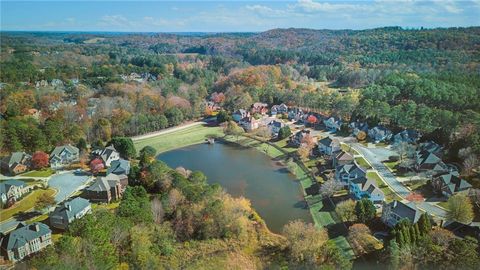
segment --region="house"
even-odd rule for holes
[[[17,201],[24,195],[29,192],[31,188],[22,181],[13,179],[9,179],[11,180],[1,181],[0,184],[0,198],[3,205],[8,204],[6,205],[11,205]]]
[[[84,197],[92,202],[103,202],[108,203],[121,199],[124,190],[128,184],[128,177],[125,175],[108,174],[106,177],[97,177],[94,183],[85,190]]]
[[[122,175],[128,175],[130,171],[130,163],[128,160],[120,159],[119,160],[115,160],[111,162],[111,166],[107,169],[107,175],[113,173],[113,174]]]
[[[238,109],[240,110],[236,110],[232,115],[232,117],[235,122],[239,122],[240,120],[245,118],[245,117],[249,116],[249,114],[246,110],[242,109]]]
[[[277,136],[281,128],[285,126],[286,125],[282,122],[275,120],[273,120],[267,124],[268,129],[271,131],[272,136]]]
[[[334,156],[333,161],[333,167],[335,167],[346,164],[351,163],[354,161],[354,156],[349,153],[342,151],[340,152]]]
[[[393,202],[383,204],[382,216],[381,217],[382,221],[388,226],[392,228],[402,219],[408,219],[412,224],[416,223],[419,219],[422,213],[416,206],[413,202],[411,202],[406,204],[396,200],[392,201]]]
[[[346,185],[352,180],[358,178],[365,177],[366,175],[366,171],[363,167],[359,166],[356,162],[353,162],[348,164],[342,165],[336,167],[335,176],[335,177],[338,181],[342,182]]]
[[[249,116],[244,118],[239,121],[239,125],[244,128],[247,132],[257,129],[259,126],[260,121],[251,116]]]
[[[383,202],[385,198],[384,193],[377,187],[373,181],[364,177],[360,177],[355,179],[354,179],[349,182],[349,193],[353,196],[355,200],[360,200],[366,198],[373,202],[375,204],[379,204]]]
[[[436,143],[432,141],[428,141],[421,143],[419,146],[419,151],[426,151],[430,153],[432,153],[439,157],[443,157],[442,156],[443,147]]]
[[[335,117],[331,117],[327,119],[322,120],[327,130],[333,132],[339,131],[341,128],[342,122],[339,118]]]
[[[72,163],[80,161],[79,160],[79,149],[76,147],[69,144],[68,145],[60,146],[55,147],[55,148],[50,155],[50,163],[52,168],[59,168]]]
[[[410,143],[415,143],[420,139],[422,135],[418,132],[415,130],[410,129],[406,129],[402,131],[393,136],[393,139],[394,143],[399,143],[403,142]]]
[[[24,152],[13,152],[11,155],[6,157],[1,160],[1,166],[2,172],[7,174],[14,175],[22,173],[28,170],[31,160],[32,157]]]
[[[415,169],[418,171],[425,171],[440,172],[447,171],[448,169],[445,163],[437,156],[436,155],[425,150],[421,151],[417,151],[415,155]]]
[[[318,142],[318,146],[319,152],[323,154],[330,155],[330,156],[337,152],[341,150],[339,141],[336,139],[332,139],[329,137],[325,137]]]
[[[39,222],[36,222],[28,225],[21,223],[17,227],[17,228],[9,233],[1,239],[1,252],[4,257],[13,262],[19,261],[28,256],[42,250],[52,244],[51,231],[47,225]]]
[[[301,109],[297,107],[293,107],[295,108],[291,108],[288,112],[288,119],[291,121],[296,121],[294,122],[303,121],[303,117],[305,114],[302,109]]]
[[[465,180],[460,178],[458,172],[455,171],[451,172],[442,172],[433,176],[432,181],[432,185],[435,190],[440,193],[447,197],[449,197],[456,193],[460,192],[464,193],[468,193],[468,192],[472,186]]]
[[[251,110],[253,114],[257,113],[262,115],[266,115],[268,111],[268,104],[264,103],[257,102],[252,105],[252,109]]]
[[[277,105],[272,106],[271,111],[271,115],[273,116],[279,114],[283,114],[288,112],[288,106],[286,104],[282,103],[283,104]]]
[[[366,122],[354,121],[356,122],[352,122],[349,124],[349,128],[351,131],[353,136],[357,136],[357,134],[361,131],[368,133],[369,126],[368,125]]]
[[[382,126],[376,126],[368,131],[368,135],[372,141],[376,142],[374,143],[380,143],[378,142],[390,140],[392,136],[392,132],[388,129]]]
[[[104,163],[106,167],[110,167],[111,166],[111,162],[120,159],[120,155],[118,151],[117,152],[113,145],[111,145],[103,149],[98,149],[93,151],[92,154],[95,157],[100,157]]]
[[[54,211],[49,214],[49,221],[51,226],[58,229],[66,230],[71,222],[77,219],[81,218],[92,211],[90,202],[83,198],[78,197],[68,201],[64,202],[56,207]]]
[[[290,143],[295,146],[298,147],[300,146],[306,136],[310,136],[310,130],[302,129],[293,135],[290,139]]]

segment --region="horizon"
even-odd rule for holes
[[[135,33],[256,33],[276,29],[300,28],[318,30],[365,30],[388,27],[400,27],[404,29],[427,29],[480,26],[480,0],[455,1],[449,0],[434,0],[428,1],[406,0],[393,1],[385,0],[355,1],[324,1],[304,0],[275,2],[271,1],[207,1],[196,0],[192,1],[143,1],[139,2],[119,1],[1,1],[1,18],[0,31],[5,32],[90,32]]]

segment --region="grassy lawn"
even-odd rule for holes
[[[396,168],[395,167],[401,162],[399,161],[395,161],[393,162],[384,162],[383,164],[387,166],[391,171],[395,173],[396,172]]]
[[[53,195],[57,192],[56,191],[52,189],[38,189],[33,191],[21,200],[11,207],[0,211],[0,221],[2,221],[6,220],[10,218],[15,214],[20,212],[24,212],[29,210],[34,207],[36,201],[39,196],[45,193],[52,195]]]
[[[221,127],[208,127],[200,125],[190,127],[176,131],[140,140],[133,141],[137,151],[141,150],[145,146],[149,145],[153,147],[160,153],[179,148],[199,143],[204,142],[207,137],[212,136],[224,136],[223,131]]]
[[[48,177],[54,174],[54,170],[53,170],[49,168],[45,168],[47,169],[38,170],[34,170],[23,174],[20,176],[33,177]]]
[[[439,206],[445,209],[447,209],[448,205],[448,202],[446,201],[442,201],[444,202],[439,202],[438,205]]]
[[[341,143],[341,149],[345,152],[350,153],[354,155],[358,155],[358,152],[352,148],[347,144],[343,143]]]
[[[362,167],[366,168],[367,169],[371,169],[371,167],[363,157],[357,157],[356,159],[355,157],[355,161],[358,162],[356,163]]]
[[[382,190],[385,196],[385,200],[388,202],[395,200],[401,200],[401,198],[393,192],[390,188],[380,177],[377,172],[367,172],[367,178],[372,179],[376,182],[377,186]]]
[[[104,204],[92,204],[92,209],[99,209],[114,210],[119,207],[120,202],[112,202],[114,203]]]

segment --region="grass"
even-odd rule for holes
[[[362,167],[367,169],[371,169],[371,167],[363,157],[359,157],[355,158],[356,163]]]
[[[38,189],[33,191],[10,208],[6,209],[0,211],[0,221],[2,221],[6,220],[10,218],[17,213],[21,212],[25,212],[33,208],[35,205],[36,200],[43,194],[46,194],[53,195],[57,192],[53,189]]]
[[[92,208],[95,209],[99,209],[114,210],[119,207],[120,202],[112,202],[114,203],[104,204],[92,204]]]
[[[393,191],[380,177],[377,172],[367,172],[367,178],[372,179],[376,182],[377,186],[381,189],[385,196],[385,200],[388,202],[390,202],[394,200],[401,200],[401,198],[393,192]]]
[[[383,164],[387,166],[391,171],[395,173],[396,172],[396,168],[395,167],[401,162],[399,161],[394,161],[392,162],[383,162]]]
[[[23,174],[20,176],[31,177],[48,177],[54,174],[54,170],[53,170],[50,168],[45,168],[47,169],[38,170],[34,170]]]
[[[343,143],[341,143],[341,147],[342,151],[355,155],[358,155],[358,152],[351,147],[350,145]]]
[[[439,202],[438,205],[439,206],[445,209],[448,209],[448,201],[441,201],[443,202]]]
[[[199,143],[204,142],[207,137],[212,136],[224,136],[223,131],[221,127],[208,127],[202,125],[198,125],[190,127],[144,139],[133,141],[137,151],[148,145],[153,147],[160,153],[179,148]]]

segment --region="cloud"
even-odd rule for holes
[[[105,15],[101,17],[100,21],[100,25],[106,27],[129,27],[132,25],[131,21],[130,21],[122,15]]]

